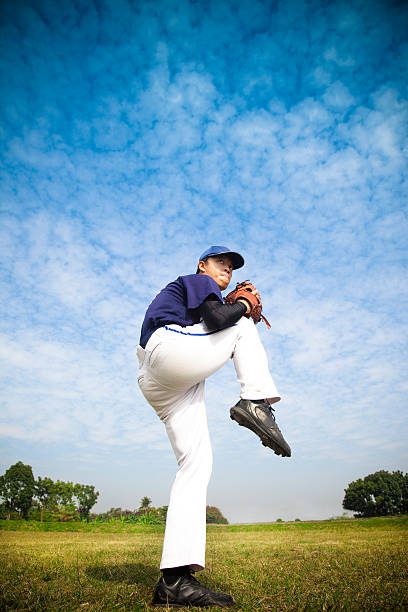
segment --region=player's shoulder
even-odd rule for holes
[[[200,282],[195,279],[195,277],[200,275],[193,274],[189,274],[191,275],[186,275],[180,276],[175,279],[167,284],[164,288],[165,289],[175,287],[182,287],[188,285],[199,284]]]
[[[214,285],[217,286],[214,280],[209,276],[204,274],[200,274],[194,273],[196,274],[191,274],[179,277],[182,283],[186,286],[210,286]]]

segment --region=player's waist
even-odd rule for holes
[[[215,333],[219,330],[209,330],[202,321],[193,325],[183,326],[177,323],[167,323],[151,329],[147,332],[141,340],[140,345],[144,349],[148,348],[147,344],[155,333],[176,334],[183,336],[197,337],[210,335]]]

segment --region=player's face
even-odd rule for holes
[[[210,256],[206,261],[199,261],[199,267],[200,273],[208,275],[215,280],[221,291],[227,288],[231,279],[233,268],[232,261],[228,256],[222,255]]]

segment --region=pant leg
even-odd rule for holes
[[[205,568],[206,522],[206,502],[207,490],[212,468],[212,452],[208,430],[204,396],[204,380],[186,389],[178,388],[172,389],[168,386],[163,386],[156,380],[151,378],[149,368],[142,365],[138,379],[140,387],[146,398],[156,410],[163,422],[178,463],[178,471],[172,487],[166,522],[166,526],[160,569],[188,565],[195,571]],[[150,354],[145,355],[140,346],[138,352],[139,361],[149,360]]]
[[[242,316],[239,322],[239,332],[235,342],[233,356],[232,356],[235,369],[237,375],[237,379],[241,386],[241,398],[255,400],[267,398],[274,402],[279,401],[281,397],[276,387],[269,370],[268,361],[266,353],[256,328],[252,320]]]
[[[204,382],[201,382],[188,391],[179,402],[177,407],[165,420],[166,430],[178,462],[179,468],[171,490],[161,564],[160,569],[188,565],[195,571],[205,568],[206,522],[206,504],[207,490],[212,468],[212,452],[208,430],[204,396]]]

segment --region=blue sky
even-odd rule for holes
[[[379,469],[407,471],[407,246],[408,9],[402,2],[378,1],[162,1],[4,0],[1,10],[1,304],[1,472],[17,460],[32,465],[34,474],[95,485],[101,493],[96,511],[118,506],[134,509],[145,494],[157,505],[166,505],[176,465],[163,427],[137,388],[136,346],[145,309],[156,293],[176,276],[194,272],[199,254],[211,244],[224,244],[243,253],[247,266],[234,274],[233,282],[249,278],[258,286],[273,330],[259,329],[282,400],[277,409],[277,420],[293,450],[293,458],[284,461],[262,447],[253,434],[229,420],[229,407],[238,400],[239,388],[230,363],[207,382],[207,403],[215,463],[207,502],[218,506],[231,521],[324,518],[342,513],[343,488],[351,481]]]

